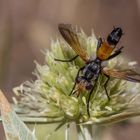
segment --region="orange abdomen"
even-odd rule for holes
[[[114,46],[111,46],[105,42],[104,41],[102,45],[101,43],[101,45],[97,52],[97,57],[101,60],[106,60],[111,54],[114,48]]]

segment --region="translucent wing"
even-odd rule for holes
[[[86,62],[89,60],[89,57],[85,49],[82,48],[79,42],[78,37],[75,30],[74,29],[70,24],[60,24],[59,23],[58,28],[60,32],[63,37],[74,51]]]
[[[114,69],[113,70],[106,67],[105,66],[102,70],[103,73],[109,76],[116,78],[125,80],[133,82],[137,82],[140,83],[140,74],[139,74],[136,72],[132,70],[127,69],[129,70],[121,70],[123,71]]]

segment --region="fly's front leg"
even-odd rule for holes
[[[83,67],[79,69],[76,76],[74,85],[69,95],[70,97],[71,94],[75,94],[77,91],[78,90],[74,91],[74,90],[76,86],[77,82],[77,80],[79,76],[80,71],[81,71],[86,67]]]
[[[73,94],[77,91],[74,91],[74,90],[76,86],[76,79],[73,87],[69,95],[70,97],[71,95],[72,94]]]
[[[108,100],[110,100],[110,97],[107,90],[108,83],[110,79],[110,76],[103,74],[105,75],[107,79],[104,85],[105,92],[107,96]]]
[[[55,61],[66,62],[71,62],[75,60],[79,55],[77,55],[72,58],[67,60],[63,60],[55,58],[54,59]]]

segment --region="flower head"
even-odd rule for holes
[[[47,118],[52,121],[60,121],[65,120],[68,122],[74,121],[77,123],[81,123],[102,124],[111,123],[123,120],[133,116],[136,116],[140,114],[139,101],[139,97],[140,85],[136,83],[133,83],[118,79],[112,78],[109,82],[107,89],[111,98],[110,102],[106,96],[105,91],[103,86],[106,80],[105,76],[101,74],[100,75],[95,88],[90,99],[90,109],[89,107],[90,115],[90,119],[87,113],[87,99],[89,95],[88,91],[81,92],[78,98],[73,95],[69,96],[75,81],[75,78],[79,68],[85,65],[81,58],[78,58],[72,62],[67,63],[54,61],[54,58],[63,59],[69,59],[76,55],[76,54],[68,45],[65,41],[60,39],[51,43],[51,51],[46,50],[44,53],[45,55],[45,61],[43,65],[41,65],[36,62],[36,68],[34,74],[37,79],[31,82],[27,81],[20,86],[15,88],[14,91],[16,93],[20,96],[20,100],[16,100],[15,109],[20,115],[25,116],[32,116],[36,117]],[[97,40],[93,32],[91,36],[87,37],[82,30],[78,35],[81,46],[87,51],[88,55],[94,58],[96,55]],[[133,68],[132,62],[131,63],[123,57],[119,56],[103,64],[110,68],[115,68],[122,69],[130,67]],[[135,109],[137,106],[137,110]]]

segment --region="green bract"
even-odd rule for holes
[[[69,59],[76,55],[74,51],[70,48],[66,42],[60,39],[55,42],[53,40],[51,46],[51,51],[47,50],[45,52],[45,61],[43,65],[41,65],[36,62],[36,68],[34,72],[36,76],[36,80],[31,82],[27,81],[20,86],[14,89],[14,92],[20,96],[20,100],[15,100],[15,110],[22,116],[31,116],[43,118],[47,118],[46,121],[55,122],[65,120],[65,122],[70,122],[75,121],[78,125],[79,123],[90,124],[105,124],[117,122],[140,114],[139,99],[139,95],[140,88],[139,84],[129,82],[112,78],[111,79],[107,88],[111,98],[110,102],[106,96],[103,86],[106,80],[106,78],[101,74],[99,78],[98,83],[95,89],[92,94],[90,102],[90,119],[87,114],[86,104],[86,100],[89,96],[88,92],[82,92],[78,99],[75,95],[69,96],[69,94],[74,84],[75,79],[78,69],[84,65],[84,63],[81,58],[78,58],[74,61],[70,63],[66,63],[54,61],[54,58],[63,59]],[[97,40],[93,33],[90,37],[87,37],[82,30],[79,34],[79,38],[82,48],[83,46],[90,56],[94,58],[96,55]],[[106,67],[122,69],[130,67],[133,68],[133,66],[130,66],[128,61],[122,57],[118,56],[110,61],[105,63]],[[137,106],[137,110],[135,109]]]

